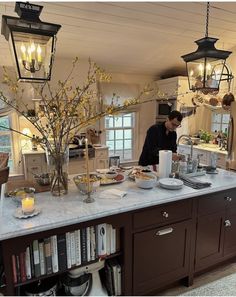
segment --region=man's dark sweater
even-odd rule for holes
[[[177,149],[176,138],[177,140],[177,135],[175,131],[170,131],[166,135],[166,130],[165,123],[160,123],[162,124],[157,124],[152,126],[148,129],[145,141],[141,155],[139,161],[139,165],[144,166],[150,165],[159,164],[159,150],[170,150],[175,153],[176,153]]]

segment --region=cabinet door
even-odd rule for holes
[[[224,256],[226,256],[232,254],[236,254],[236,207],[233,208],[229,209],[228,209],[226,213],[226,217],[224,221],[224,228],[225,234],[224,241]]]
[[[105,169],[109,167],[108,160],[109,159],[99,159],[97,160],[96,161],[96,169]]]
[[[133,275],[133,281],[134,295],[146,294],[159,288],[169,282],[185,276],[188,274],[189,261],[190,235],[191,223],[191,220],[169,225],[161,228],[157,228],[134,234]]]
[[[215,261],[223,256],[223,240],[222,236],[223,228],[224,212],[219,212],[204,216],[198,218],[197,227],[196,253],[195,262],[195,271],[197,271],[207,267],[215,263]]]

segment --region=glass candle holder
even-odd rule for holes
[[[27,196],[22,199],[22,210],[24,214],[30,214],[34,212],[35,208],[35,200],[33,196]]]

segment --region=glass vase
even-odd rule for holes
[[[53,196],[60,196],[64,195],[68,193],[68,174],[69,152],[69,148],[64,149],[60,151],[61,150],[51,152],[47,151],[47,159],[48,169],[50,174],[50,178],[51,192]]]

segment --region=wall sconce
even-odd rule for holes
[[[55,54],[56,35],[62,25],[43,22],[38,18],[44,6],[21,2],[16,2],[15,11],[20,18],[3,15],[2,18],[2,28],[1,33],[10,44],[11,51],[16,65],[18,80],[25,82],[42,82],[50,80],[54,54]]]

